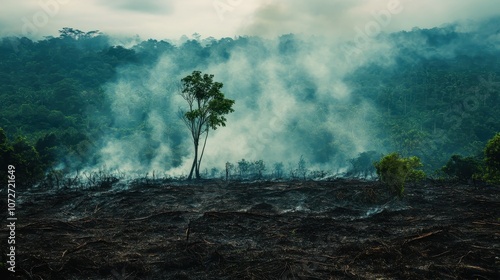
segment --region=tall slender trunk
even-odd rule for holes
[[[200,179],[201,177],[199,173],[199,169],[198,165],[195,169],[195,173],[196,179]]]
[[[196,171],[196,175],[198,179],[199,177],[197,165],[198,163],[198,142],[196,139],[194,142],[195,154],[192,166],[190,172],[189,177],[188,175],[188,180],[191,180],[193,175],[193,171]]]
[[[208,131],[209,133],[208,129],[207,129],[203,147],[200,155],[199,161],[198,161],[196,173],[197,179],[200,179],[199,170],[201,165],[201,161],[203,156],[206,144],[208,136]]]

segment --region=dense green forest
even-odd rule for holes
[[[282,36],[274,40],[255,37],[211,38],[202,39],[196,34],[177,43],[151,39],[127,45],[119,44],[112,38],[97,31],[85,32],[69,28],[62,29],[59,36],[36,41],[15,37],[2,38],[0,42],[0,133],[3,165],[15,164],[30,177],[39,178],[50,169],[71,171],[103,165],[113,168],[107,159],[112,151],[110,144],[115,139],[127,139],[137,150],[127,160],[152,169],[163,165],[165,170],[180,167],[189,153],[187,133],[181,125],[177,113],[175,82],[186,73],[199,69],[214,70],[227,87],[228,95],[242,106],[229,121],[244,128],[259,111],[276,112],[280,128],[261,128],[266,134],[252,142],[254,152],[245,154],[251,160],[282,163],[284,157],[275,158],[262,147],[271,143],[292,161],[305,157],[309,165],[319,169],[363,168],[355,165],[367,152],[372,156],[395,151],[404,156],[419,156],[428,175],[441,169],[453,154],[482,160],[485,145],[500,129],[500,58],[498,18],[481,23],[475,30],[462,31],[454,25],[381,35],[377,40],[385,44],[386,49],[357,65],[341,72],[336,80],[349,89],[349,99],[336,94],[343,88],[323,89],[330,78],[340,72],[330,69],[325,78],[319,78],[305,67],[307,58],[299,64],[295,57],[308,55],[321,62],[323,53],[311,54],[316,50],[326,50],[327,56],[336,51],[320,39],[306,39],[291,34]],[[337,55],[325,58],[325,68],[336,69],[343,67]],[[289,112],[281,112],[274,99],[288,101],[291,97],[294,105]],[[269,68],[276,73],[272,81],[257,70]],[[240,158],[222,158],[215,167],[222,169],[227,161],[237,162]],[[255,121],[253,133],[257,135],[263,122]],[[153,118],[164,121],[161,131],[157,128]],[[126,102],[127,113],[119,110],[120,102]],[[361,135],[367,136],[361,144],[353,141]],[[305,108],[296,112],[292,108]],[[147,165],[154,160],[157,165]],[[281,92],[290,94],[282,97]]]

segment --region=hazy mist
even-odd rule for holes
[[[463,35],[438,48],[433,48],[426,37],[415,31],[410,40],[406,37],[397,34],[391,35],[381,33],[376,36],[360,35],[349,41],[335,42],[324,36],[285,35],[271,39],[252,37],[215,41],[191,40],[164,54],[153,65],[129,66],[121,69],[117,81],[109,83],[106,87],[107,94],[112,103],[111,112],[115,127],[128,128],[134,132],[130,135],[116,135],[112,133],[105,135],[105,144],[100,150],[101,160],[98,165],[113,169],[143,171],[160,170],[175,175],[188,173],[192,158],[192,144],[188,130],[178,117],[178,109],[186,105],[178,93],[178,86],[181,78],[196,70],[215,75],[215,80],[224,83],[223,91],[228,98],[235,100],[234,112],[228,116],[227,126],[210,132],[201,170],[214,167],[223,169],[227,161],[234,163],[242,159],[253,160],[263,159],[270,169],[273,162],[296,163],[302,154],[306,160],[309,168],[336,170],[349,167],[348,160],[362,152],[372,150],[383,153],[396,149],[389,140],[389,132],[380,130],[383,124],[379,117],[383,109],[379,108],[366,96],[369,92],[355,93],[345,78],[351,78],[359,68],[374,65],[387,69],[396,66],[395,58],[402,59],[411,64],[430,57],[451,58],[459,54],[468,44],[466,32],[473,32],[484,45],[482,50],[498,47],[498,35],[494,30],[494,19],[488,21],[450,24],[445,28]],[[413,53],[413,56],[402,55],[402,50]]]

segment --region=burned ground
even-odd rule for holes
[[[111,188],[47,190],[33,189],[17,193],[16,274],[1,272],[15,279],[500,279],[500,199],[498,187],[465,185],[448,182],[429,182],[407,187],[406,194],[402,199],[392,198],[379,183],[347,180],[278,182],[241,182],[207,181],[192,183],[177,181],[153,181],[138,180],[130,183],[117,182]],[[2,240],[7,240],[8,231],[5,227],[0,230]],[[7,247],[4,242],[2,254],[5,259]],[[8,209],[3,201],[1,209]],[[0,218],[6,222],[5,212]]]

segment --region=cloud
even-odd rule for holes
[[[258,9],[251,16],[246,25],[240,27],[240,32],[245,34],[271,36],[277,36],[282,34],[297,33],[326,36],[333,38],[349,39],[355,36],[356,28],[363,28],[372,21],[377,21],[377,14],[388,14],[387,24],[382,26],[381,31],[390,32],[401,30],[409,30],[415,27],[430,28],[452,22],[468,19],[478,20],[500,14],[500,6],[497,1],[491,0],[464,1],[456,0],[443,0],[439,1],[427,0],[354,0],[350,1],[338,0],[316,0],[312,1],[290,0],[272,0],[268,1],[262,1]],[[391,14],[385,13],[392,9]]]
[[[113,9],[121,10],[125,10],[133,12],[141,12],[151,14],[170,14],[173,12],[173,8],[172,1],[145,0],[140,1],[130,0],[98,0],[98,4],[109,7]]]
[[[487,17],[500,14],[500,6],[496,0],[478,0],[474,1],[462,0],[348,0],[257,0],[251,1],[237,0],[203,0],[177,1],[147,0],[143,1],[123,0],[90,0],[86,1],[68,0],[3,0],[0,12],[0,35],[11,34],[29,35],[38,38],[50,35],[58,35],[57,31],[63,27],[71,27],[83,30],[100,30],[111,35],[118,34],[132,36],[139,35],[144,38],[169,39],[177,39],[183,35],[190,35],[196,32],[206,37],[231,37],[239,35],[277,36],[290,33],[301,33],[309,35],[318,35],[347,40],[355,36],[355,28],[363,28],[376,18],[372,14],[389,9],[388,5],[399,4],[402,8],[400,13],[391,14],[390,22],[380,31],[390,32],[404,29],[408,30],[414,27],[428,28],[459,20],[472,19],[478,20]],[[26,21],[33,22],[37,20],[42,22],[32,34],[22,34]],[[47,12],[47,7],[56,7],[57,12]],[[44,23],[46,14],[48,20]]]
[[[348,23],[353,21],[353,16],[357,11],[361,2],[360,0],[348,1],[307,1],[291,0],[289,1],[279,0],[264,2],[255,13],[250,17],[249,24],[241,27],[241,32],[247,34],[265,36],[275,36],[290,33],[303,33],[320,35],[344,33],[346,26],[352,26]]]
[[[0,36],[9,35],[27,36],[38,40],[46,36],[56,36],[62,27],[70,27],[80,29],[84,31],[99,30],[110,35],[140,36],[145,39],[149,38],[162,39],[177,39],[184,35],[199,33],[206,37],[212,36],[217,38],[236,36],[238,28],[254,10],[257,6],[257,2],[243,1],[231,1],[230,9],[217,10],[214,3],[225,2],[229,0],[205,0],[175,1],[149,0],[143,1],[121,0],[89,0],[85,1],[69,0],[28,0],[22,1],[4,0],[0,12]],[[29,28],[29,32],[25,32],[27,23],[37,28]]]

